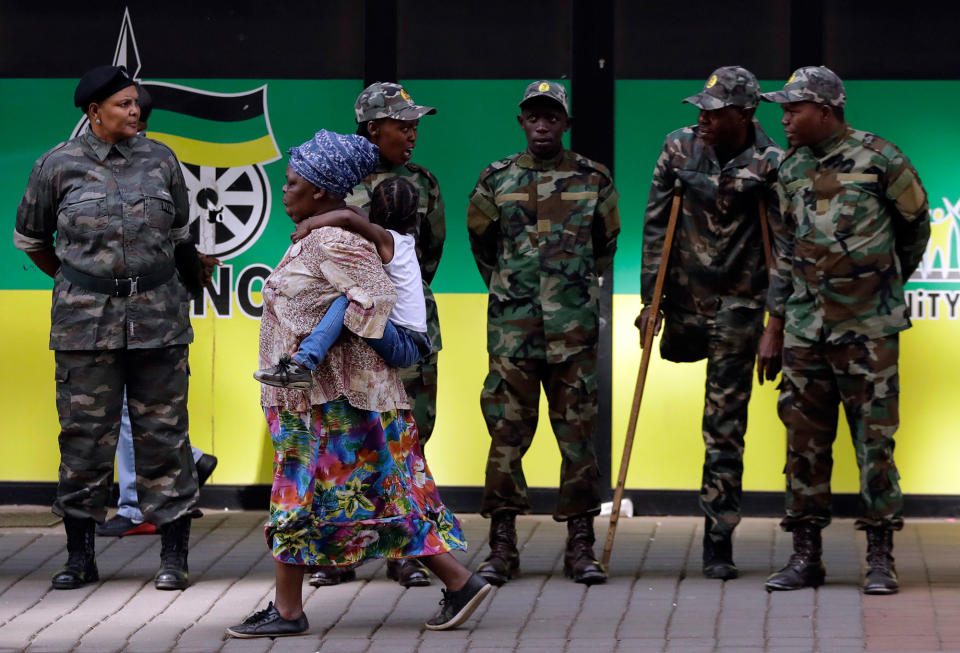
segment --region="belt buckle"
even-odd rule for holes
[[[137,294],[138,277],[131,277],[127,278],[114,278],[115,286],[114,296],[119,297],[128,297]]]

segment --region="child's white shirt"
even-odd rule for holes
[[[383,269],[394,284],[397,295],[397,301],[389,317],[395,326],[402,326],[411,330],[423,333],[427,333],[426,310],[420,266],[416,254],[414,236],[396,232],[388,229],[394,241],[394,253],[392,261],[383,264]]]

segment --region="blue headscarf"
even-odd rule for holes
[[[311,140],[288,150],[290,167],[298,174],[318,188],[326,190],[338,195],[347,195],[357,184],[374,171],[379,155],[379,148],[363,137],[355,134],[346,135],[320,129]]]

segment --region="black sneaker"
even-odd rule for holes
[[[110,519],[96,526],[95,531],[97,535],[111,537],[121,537],[129,535],[148,534],[156,534],[157,530],[155,525],[145,522],[136,522],[129,518],[118,514]]]
[[[218,464],[218,459],[213,455],[204,453],[196,462],[196,467],[198,475],[199,485],[201,488],[208,479]]]
[[[228,635],[239,638],[274,637],[297,635],[305,632],[310,628],[305,614],[301,614],[296,620],[290,620],[284,619],[277,610],[272,602],[269,602],[267,608],[251,615],[240,624],[232,626],[225,630]]]
[[[477,574],[473,574],[461,590],[453,591],[446,589],[442,590],[443,598],[440,602],[440,612],[424,624],[426,628],[432,630],[443,630],[455,628],[469,618],[493,587]]]
[[[309,390],[312,386],[312,375],[311,370],[292,360],[289,354],[283,354],[275,367],[257,370],[253,375],[255,379],[264,384],[293,389]]]

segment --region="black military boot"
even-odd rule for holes
[[[568,535],[564,557],[564,573],[576,582],[588,585],[604,583],[607,579],[607,575],[602,565],[596,558],[592,549],[595,539],[593,524],[593,517],[588,514],[570,518],[567,522]]]
[[[191,518],[188,514],[160,527],[161,541],[161,566],[154,579],[155,587],[162,590],[180,590],[185,589],[189,586],[187,560],[190,532]]]
[[[821,559],[822,553],[822,541],[820,528],[810,526],[797,526],[793,533],[793,541],[794,551],[788,561],[787,565],[775,573],[769,576],[765,584],[765,588],[768,592],[796,590],[806,587],[817,587],[823,584],[825,577],[825,567]]]
[[[703,541],[703,573],[706,578],[726,580],[739,577],[739,571],[732,559],[732,533],[716,534],[711,532],[713,522],[710,517],[705,517]]]
[[[397,582],[404,588],[430,586],[431,582],[427,571],[416,557],[407,559],[388,559],[386,566],[387,570],[386,573],[388,578]]]
[[[67,543],[68,559],[65,567],[56,573],[52,579],[52,587],[56,589],[76,589],[88,583],[99,581],[98,569],[95,560],[95,521],[91,518],[79,518],[64,516],[63,521],[67,536]]]
[[[478,568],[477,573],[489,583],[499,587],[518,573],[519,569],[519,556],[517,546],[516,519],[517,512],[513,511],[495,511],[491,517],[490,532],[489,536],[490,544],[490,553]]]
[[[866,530],[867,536],[867,561],[868,567],[863,586],[864,594],[893,594],[898,592],[899,588],[898,579],[892,554],[893,544],[893,531],[885,528],[870,528]]]

